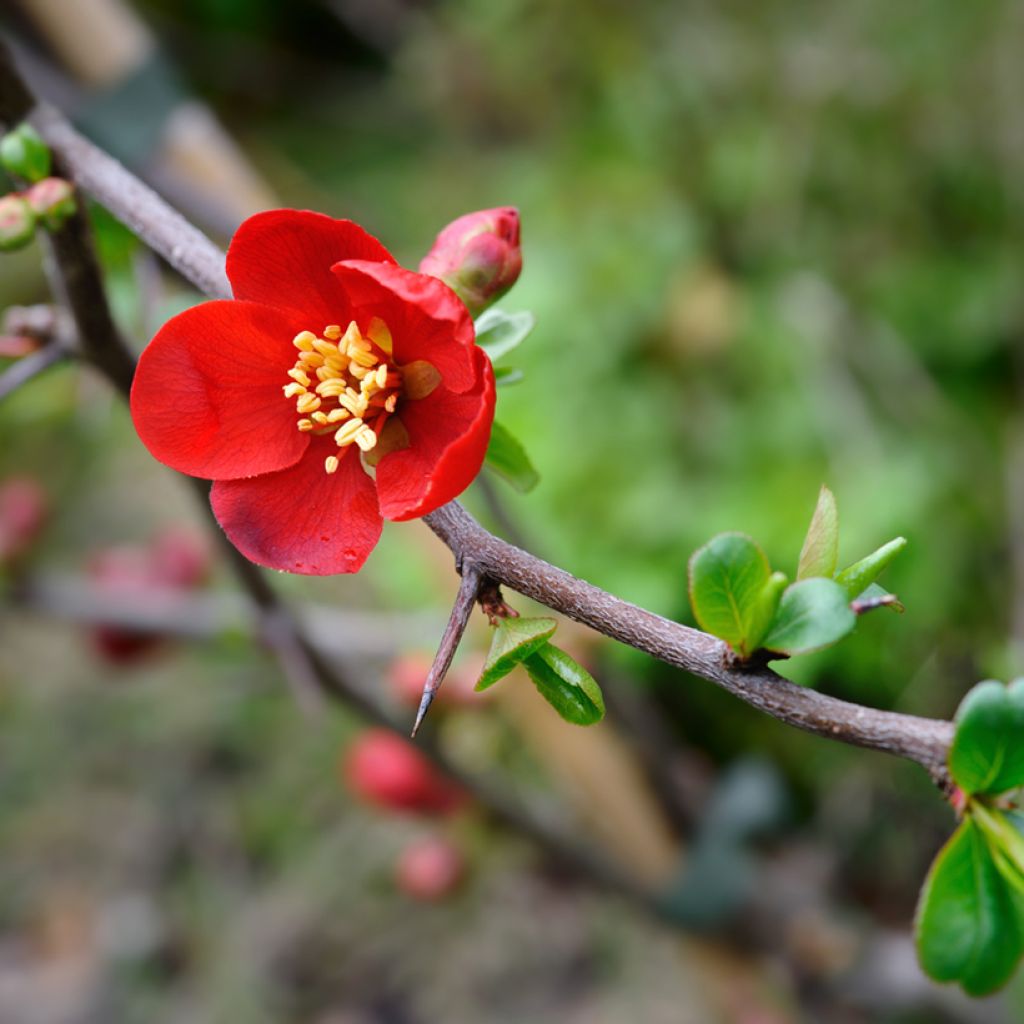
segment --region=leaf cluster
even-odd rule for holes
[[[522,664],[540,694],[565,721],[579,725],[593,725],[603,718],[605,710],[602,692],[593,677],[567,653],[549,642],[557,626],[555,619],[544,617],[531,618],[507,617],[499,619],[495,625],[490,650],[481,676],[476,686],[478,692],[488,688]]]
[[[789,656],[811,652],[834,644],[854,630],[859,613],[885,604],[903,610],[897,601],[874,583],[907,542],[897,537],[864,558],[838,571],[839,529],[837,503],[831,491],[823,486],[802,546],[794,583],[782,572],[772,570],[765,552],[752,538],[740,533],[720,533],[692,555],[689,565],[689,594],[694,613],[701,628],[725,641],[741,659],[747,660],[759,650]]]
[[[917,948],[922,967],[936,981],[959,983],[969,995],[989,995],[1008,981],[1024,954],[1024,822],[1010,795],[1024,785],[1024,678],[1007,685],[989,680],[975,686],[962,702],[956,716],[956,731],[949,758],[949,771],[958,788],[953,801],[964,809],[959,826],[932,862],[919,898],[915,931]]]

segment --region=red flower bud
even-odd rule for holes
[[[61,178],[47,177],[34,185],[24,194],[27,202],[40,221],[47,229],[54,230],[60,229],[76,211],[74,187],[67,181]]]
[[[420,263],[420,272],[439,278],[455,291],[474,317],[505,294],[518,279],[522,266],[519,214],[514,207],[503,207],[467,214],[455,220],[441,231],[429,253]]]
[[[28,551],[43,527],[47,516],[47,502],[45,492],[35,480],[26,477],[10,478],[0,485],[0,567],[14,564]]]
[[[464,879],[466,872],[466,862],[461,850],[452,842],[441,837],[428,837],[413,842],[403,851],[396,865],[395,879],[398,888],[413,899],[429,902],[439,901],[453,893]]]
[[[33,211],[27,202],[20,196],[12,194],[0,198],[0,251],[13,251],[24,247],[33,239],[36,225],[36,219]]]
[[[344,780],[353,794],[371,804],[392,810],[430,815],[444,815],[456,810],[464,803],[465,793],[443,775],[410,743],[384,729],[370,729],[360,735],[347,751],[341,765]]]

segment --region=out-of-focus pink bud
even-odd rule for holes
[[[33,185],[25,194],[25,199],[41,223],[50,230],[58,230],[76,212],[76,205],[74,189],[70,182],[57,177],[47,177]]]
[[[367,802],[390,810],[431,815],[444,815],[457,810],[465,801],[464,791],[435,769],[431,762],[411,744],[385,729],[369,729],[361,734],[348,749],[340,765],[343,780],[354,794]]]
[[[434,902],[442,900],[454,892],[463,880],[466,873],[466,862],[462,851],[453,843],[445,838],[432,836],[414,841],[402,853],[396,865],[395,877],[398,888],[413,899],[428,902]]]
[[[0,198],[0,251],[13,251],[25,246],[33,239],[36,225],[36,218],[33,211],[25,199],[18,195],[10,194]]]
[[[507,292],[519,277],[522,266],[519,214],[514,207],[501,207],[467,214],[455,220],[439,233],[432,248],[420,265],[420,272],[439,278],[451,287],[475,317]]]
[[[0,567],[13,565],[28,552],[45,523],[48,509],[46,496],[41,486],[33,479],[26,477],[9,478],[0,485]]]
[[[202,539],[184,530],[172,528],[163,532],[148,546],[123,545],[100,550],[94,553],[89,565],[89,574],[97,587],[122,597],[136,595],[141,602],[155,590],[189,591],[200,585],[207,576],[210,559],[209,549]],[[91,633],[94,649],[109,663],[120,665],[133,663],[162,647],[164,638],[161,634],[111,625],[95,627]]]

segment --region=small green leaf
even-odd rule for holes
[[[889,564],[903,549],[907,543],[905,538],[897,537],[876,550],[865,558],[847,567],[835,576],[836,582],[844,587],[850,600],[859,597],[868,586],[873,583]]]
[[[538,691],[566,722],[579,725],[593,725],[604,717],[605,709],[600,687],[589,673],[565,652],[550,644],[545,644],[523,662]]]
[[[12,131],[3,136],[0,142],[0,167],[31,182],[37,182],[50,175],[52,158],[48,147],[32,126],[27,123],[23,123]]]
[[[545,617],[529,618],[511,616],[500,619],[495,627],[489,652],[483,671],[475,689],[481,691],[491,686],[513,670],[516,666],[540,647],[554,634],[557,624],[554,619]]]
[[[761,643],[767,649],[791,655],[806,653],[831,645],[853,631],[857,618],[848,605],[846,593],[841,586],[832,580],[821,578],[813,578],[794,583],[784,592],[770,630]]]
[[[713,538],[691,557],[689,565],[689,594],[695,617],[703,629],[725,641],[744,658],[756,650],[751,640],[763,610],[762,597],[771,575],[768,559],[762,550],[751,538],[739,533],[724,533]]]
[[[524,378],[524,373],[521,369],[505,367],[494,367],[494,371],[495,382],[497,387],[510,386],[521,382]]]
[[[760,595],[752,606],[748,618],[747,643],[751,652],[759,648],[775,617],[783,594],[789,582],[788,578],[783,572],[774,572],[765,583]]]
[[[808,529],[800,555],[797,576],[797,580],[815,577],[831,578],[835,572],[838,559],[839,527],[837,504],[834,496],[827,486],[822,485],[815,510]]]
[[[969,995],[979,996],[993,992],[1004,984],[1012,974],[1024,950],[1019,900],[997,868],[984,837],[975,822],[966,818],[933,861],[920,895],[915,924],[917,950],[923,969],[935,981],[958,981]]]
[[[957,727],[949,758],[950,771],[957,784],[968,794],[998,794],[1024,785],[1024,679],[1018,679],[1007,686],[992,680],[980,683],[971,690],[961,703],[955,717]]]
[[[539,481],[539,476],[520,442],[505,428],[499,422],[494,422],[486,454],[486,462],[489,467],[505,479],[513,488],[522,493],[532,490]]]
[[[495,362],[514,349],[529,335],[536,323],[534,316],[529,311],[510,314],[491,308],[481,315],[475,322],[477,344],[486,351],[491,360]]]

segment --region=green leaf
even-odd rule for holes
[[[500,619],[494,629],[491,645],[483,671],[474,689],[481,691],[491,686],[513,670],[521,662],[546,643],[556,630],[556,620],[546,617],[528,618],[512,616]]]
[[[713,538],[691,557],[689,565],[689,594],[695,617],[703,629],[725,641],[743,657],[747,657],[756,649],[750,639],[759,640],[755,635],[764,606],[762,598],[771,576],[769,563],[763,551],[751,538],[739,533],[724,533]]]
[[[1018,895],[1024,897],[1024,837],[1020,830],[1021,824],[1019,815],[1006,813],[994,808],[990,808],[978,801],[970,801],[968,813],[978,826],[985,837],[996,866],[1005,879]]]
[[[521,382],[524,378],[524,372],[520,369],[505,367],[494,367],[494,371],[495,382],[497,387],[510,386]]]
[[[536,323],[534,316],[529,311],[510,314],[493,308],[483,313],[475,322],[477,344],[486,351],[491,360],[495,362],[514,349],[529,335]]]
[[[920,895],[915,924],[917,949],[923,970],[936,981],[958,981],[969,995],[979,996],[994,992],[1010,978],[1024,950],[1019,900],[997,868],[984,837],[975,822],[967,817],[933,861]]]
[[[751,608],[748,619],[747,634],[747,644],[752,652],[759,648],[775,617],[783,594],[789,582],[788,578],[783,572],[774,572],[766,582],[760,594]]]
[[[831,579],[836,569],[838,558],[839,526],[837,504],[834,496],[827,486],[822,485],[815,510],[808,529],[800,555],[797,573],[797,580],[815,577],[825,577]]]
[[[605,709],[600,687],[589,673],[565,652],[550,644],[545,644],[523,662],[538,691],[566,722],[579,725],[593,725],[604,717]]]
[[[840,585],[832,580],[821,578],[814,578],[796,582],[785,590],[770,629],[762,644],[767,649],[791,655],[806,653],[831,645],[852,631],[856,623],[856,617],[849,606],[846,593]]]
[[[968,794],[998,794],[1024,785],[1024,679],[1018,679],[1007,686],[995,681],[985,681],[974,687],[962,701],[955,717],[957,727],[949,758],[950,771],[957,784]]]
[[[525,493],[533,489],[539,481],[539,476],[520,442],[505,428],[494,421],[485,459],[488,466],[502,477],[514,488],[521,493]]]
[[[849,566],[835,576],[836,582],[844,587],[850,600],[857,598],[869,585],[873,583],[889,564],[903,549],[907,543],[905,538],[897,537],[876,550],[865,558]]]

